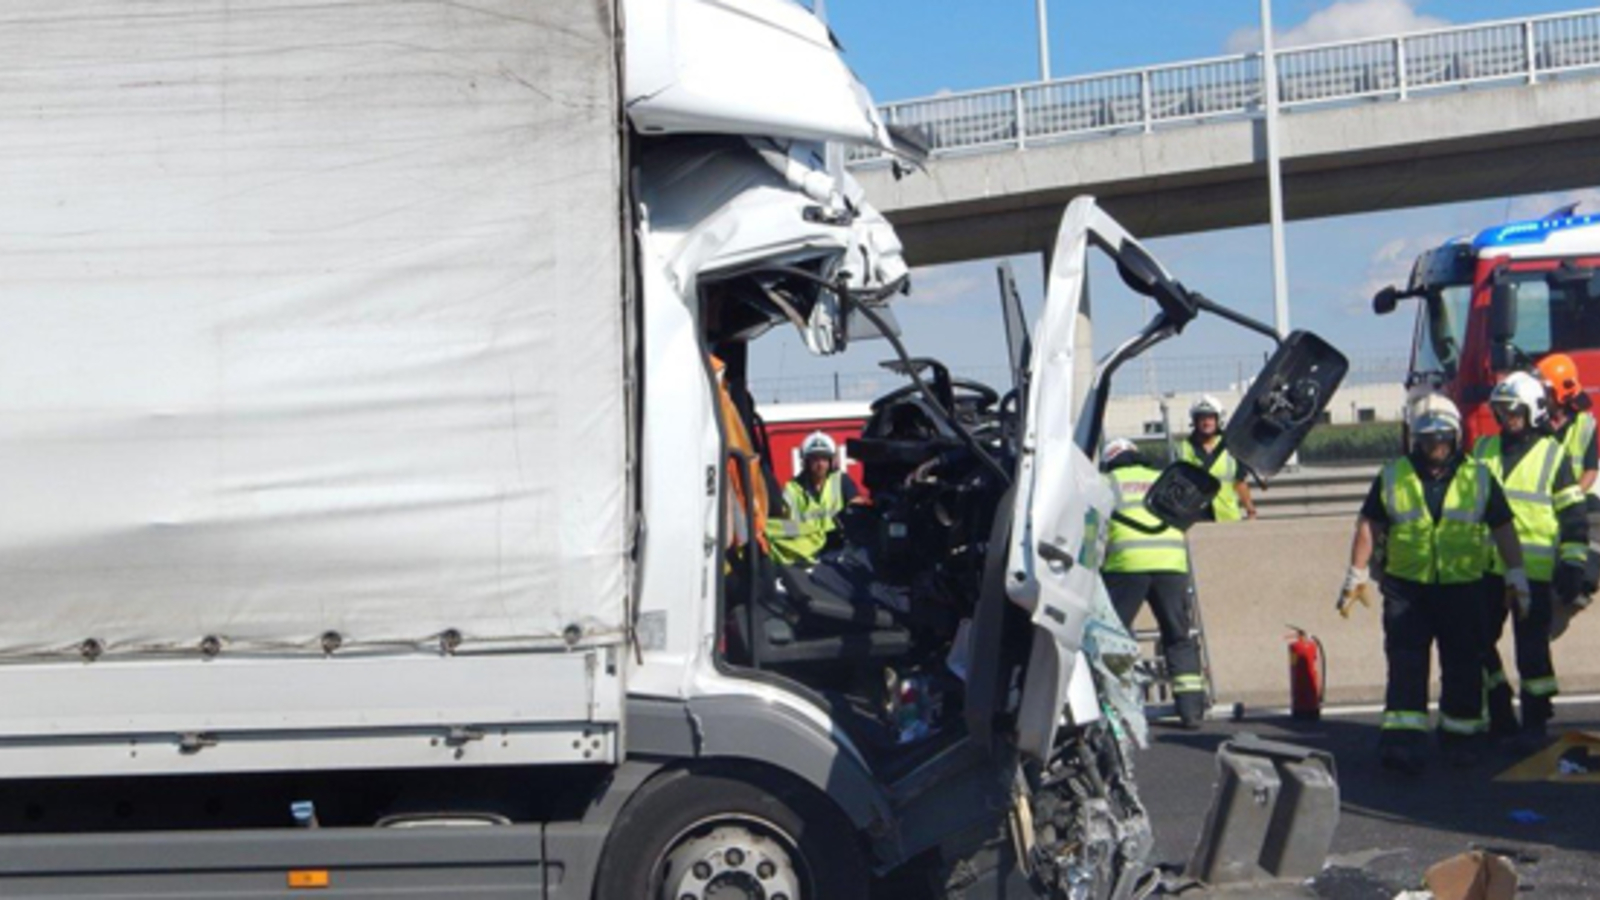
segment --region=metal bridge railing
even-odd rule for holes
[[[936,155],[1021,148],[1041,143],[1260,114],[1265,94],[1261,54],[1245,54],[890,103],[881,110],[887,122],[922,128]],[[1600,68],[1600,9],[1485,23],[1379,38],[1306,46],[1277,53],[1279,100],[1285,110],[1366,100],[1405,100],[1415,94],[1483,85],[1528,84],[1566,73]],[[868,162],[876,156],[872,151],[855,151],[852,162]]]

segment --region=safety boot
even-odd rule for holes
[[[1174,694],[1175,707],[1181,727],[1191,730],[1196,730],[1200,728],[1204,720],[1205,714],[1205,696],[1203,692],[1193,691],[1186,691]]]

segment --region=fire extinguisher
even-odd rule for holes
[[[1290,675],[1292,718],[1300,720],[1319,720],[1326,687],[1326,653],[1319,639],[1309,635],[1306,630],[1290,625],[1291,633],[1287,635]]]

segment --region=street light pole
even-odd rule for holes
[[[1269,195],[1273,274],[1274,324],[1280,336],[1286,336],[1290,328],[1286,271],[1287,267],[1283,229],[1283,199],[1278,131],[1278,83],[1272,19],[1271,0],[1260,0],[1263,47],[1262,61],[1265,99],[1265,128]]]
[[[1047,81],[1051,80],[1050,61],[1050,53],[1048,39],[1047,0],[1036,0],[1036,13],[1039,51],[1040,81]]]

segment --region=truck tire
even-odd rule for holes
[[[662,774],[645,785],[626,805],[611,828],[596,884],[595,900],[867,900],[870,876],[852,824],[830,804],[802,787],[784,785],[776,778],[749,773],[674,771]]]

